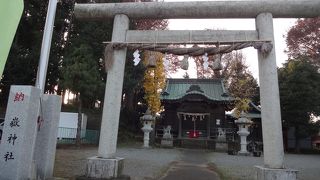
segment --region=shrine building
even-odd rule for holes
[[[174,140],[174,144],[179,146],[191,140],[202,141],[208,148],[210,141],[213,146],[222,132],[226,136],[233,125],[227,122],[225,112],[229,110],[230,105],[233,101],[233,99],[228,93],[223,84],[223,79],[167,79],[166,86],[161,95],[161,102],[164,107],[164,111],[162,114],[161,118],[156,124],[156,133],[157,137],[161,137],[161,129],[171,125],[171,131]],[[233,130],[229,133],[233,134]]]

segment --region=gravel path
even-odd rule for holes
[[[170,166],[172,167],[184,159],[183,155],[185,150],[181,149],[162,149],[158,148],[150,149],[134,148],[122,147],[117,149],[117,156],[125,158],[124,174],[129,175],[134,180],[146,180],[157,179],[166,173]],[[214,163],[216,167],[226,177],[223,179],[238,180],[249,180],[253,179],[254,173],[254,165],[263,165],[263,157],[239,156],[233,156],[226,153],[211,152],[200,150],[203,154],[204,159],[200,159],[190,153],[188,155],[195,163],[206,160],[208,162]],[[54,173],[54,177],[63,177],[68,178],[83,175],[85,171],[86,162],[86,158],[97,155],[97,148],[90,148],[86,147],[81,149],[58,149],[56,155],[56,159]],[[294,169],[299,170],[298,179],[303,180],[315,180],[320,178],[320,155],[305,155],[285,154],[285,166]]]
[[[220,180],[219,176],[208,164],[207,154],[205,150],[198,150],[184,149],[180,151],[182,152],[182,156],[181,160],[171,165],[169,169],[163,177],[158,180]]]
[[[181,153],[179,150],[171,149],[149,149],[126,148],[122,149],[119,149],[117,153],[119,157],[125,157],[125,167],[123,173],[130,176],[131,180],[154,179],[158,179],[162,174],[166,172],[170,164],[180,159],[181,157]]]
[[[213,153],[209,153],[209,157],[210,161],[214,163],[221,172],[227,176],[226,180],[227,179],[242,180],[249,180],[253,179],[254,175],[254,165],[263,165],[263,157],[240,156],[236,156],[228,155],[225,153],[221,153],[215,152]],[[298,175],[298,179],[303,180],[314,180],[319,179],[320,175],[320,155],[303,155],[289,154],[285,154],[285,167],[297,170],[299,170]]]

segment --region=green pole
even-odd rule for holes
[[[23,10],[24,5],[23,0],[0,0],[0,53],[0,76],[1,78],[3,72],[10,49],[13,40],[20,20]]]

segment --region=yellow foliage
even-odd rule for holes
[[[235,115],[238,117],[240,117],[241,112],[247,113],[249,109],[249,107],[250,99],[246,98],[241,98],[243,99],[238,98],[236,99],[235,110]]]
[[[158,112],[162,109],[160,99],[160,93],[163,88],[164,88],[165,84],[165,71],[162,60],[163,56],[163,54],[158,52],[145,51],[143,58],[144,56],[143,62],[147,69],[145,72],[144,77],[144,82],[143,86],[145,91],[145,97],[144,97],[147,102],[149,107],[152,114],[154,114]],[[155,56],[156,60],[156,66],[155,68],[151,68],[149,67],[148,66],[148,60],[151,56]]]

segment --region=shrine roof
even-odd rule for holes
[[[251,119],[261,119],[261,108],[256,105],[252,102],[249,102],[249,108],[247,114],[246,112],[246,117],[250,118]],[[235,114],[235,109],[233,109],[229,115],[234,118],[238,118]]]
[[[188,95],[201,95],[205,97],[207,99],[211,101],[220,102],[228,102],[233,100],[235,98],[232,98],[226,90],[223,84],[223,79],[167,79],[166,86],[161,95],[161,100],[168,101],[180,100],[187,96]]]

